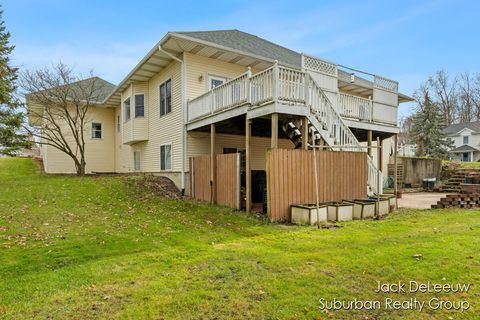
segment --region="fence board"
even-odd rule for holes
[[[272,149],[267,151],[267,166],[268,213],[271,221],[290,221],[290,205],[297,204],[316,203],[315,182],[313,166],[313,151],[296,149]],[[319,202],[347,200],[366,197],[367,185],[367,153],[355,152],[323,151],[316,151],[319,187]]]
[[[240,154],[235,153],[233,154],[222,154],[216,155],[216,197],[217,203],[223,205],[238,209],[240,208]],[[190,173],[191,193],[193,198],[203,201],[211,202],[211,189],[210,180],[211,176],[210,155],[203,155],[190,158]]]
[[[240,172],[239,168],[240,160],[240,153],[233,153],[231,154],[223,154],[217,155],[217,187],[216,189],[217,203],[223,205],[238,209],[240,208]]]

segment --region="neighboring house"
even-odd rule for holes
[[[443,130],[447,135],[453,142],[453,147],[450,151],[452,160],[471,162],[476,162],[480,160],[480,122],[470,122],[468,123],[464,123],[452,124]]]
[[[313,141],[305,135],[314,136],[315,144],[334,146],[357,146],[370,144],[378,138],[390,146],[388,139],[399,132],[397,120],[398,104],[412,99],[398,92],[398,82],[347,68],[338,64],[293,51],[253,35],[236,30],[221,30],[200,32],[169,32],[146,55],[121,82],[108,93],[103,101],[91,109],[86,162],[88,172],[147,172],[160,174],[171,178],[179,188],[188,191],[189,157],[214,153],[245,152],[247,125],[251,125],[250,149],[246,156],[251,170],[261,176],[265,169],[265,149],[272,147],[291,148],[310,147]],[[72,161],[52,147],[42,146],[42,155],[47,173],[76,172]],[[377,171],[377,161],[369,157],[369,182]],[[387,146],[383,153],[382,168],[386,167],[391,148]],[[361,151],[353,147],[346,150]],[[211,140],[215,145],[211,150]]]

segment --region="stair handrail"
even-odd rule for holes
[[[310,104],[310,107],[314,109],[318,121],[322,122],[326,122],[328,131],[334,133],[334,144],[341,145],[361,146],[358,140],[345,123],[342,118],[337,112],[323,90],[319,86],[315,80],[310,74],[306,73],[309,82],[313,84],[308,90],[309,94],[306,98],[307,104]],[[315,106],[312,100],[316,94],[320,99],[320,105]],[[351,151],[367,151],[363,148],[342,148]]]
[[[343,145],[361,146],[361,144],[348,127],[333,106],[331,102],[312,76],[310,74],[306,73],[308,79],[313,85],[310,87],[308,83],[306,84],[308,88],[306,91],[307,96],[305,98],[306,104],[315,111],[315,116],[320,123],[325,122],[329,131],[333,130],[334,134],[340,135],[338,143],[336,137],[334,136],[334,144]],[[377,180],[379,176],[382,182],[382,172],[377,167],[372,157],[367,154],[367,164],[368,168],[367,173],[367,183],[371,188],[374,193],[382,194],[382,183],[377,191]],[[315,93],[321,97],[320,106],[314,106],[313,100]],[[344,148],[350,151],[361,151],[366,152],[365,148]],[[320,115],[324,114],[323,120]],[[322,107],[322,101],[324,105]],[[323,108],[326,110],[321,110]]]

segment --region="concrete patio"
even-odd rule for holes
[[[446,196],[446,193],[422,192],[416,192],[414,193],[404,193],[401,199],[398,199],[398,204],[399,208],[423,209],[430,209],[432,204],[436,204],[441,198]]]

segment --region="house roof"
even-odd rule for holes
[[[80,95],[84,89],[93,94],[96,96],[89,97],[90,103],[97,104],[103,104],[107,97],[115,90],[116,86],[109,82],[97,76],[71,83],[66,98],[70,98],[73,100],[77,99],[82,100]],[[28,122],[30,126],[35,126],[39,119],[39,114],[43,112],[43,108],[35,98],[35,94],[52,92],[56,89],[61,88],[66,86],[56,86],[48,89],[30,93],[26,95],[27,108],[29,109]],[[35,110],[34,114],[29,111]],[[87,88],[93,85],[93,88]]]
[[[77,93],[81,93],[85,89],[86,89],[93,84],[93,89],[88,89],[91,92],[97,95],[94,97],[89,97],[92,102],[102,103],[108,96],[116,87],[115,85],[99,77],[96,76],[85,79],[69,84],[70,88],[69,89],[72,94],[75,90]],[[64,86],[57,86],[49,89],[38,91],[39,92],[48,92]],[[28,93],[27,98],[32,96],[37,92],[33,92],[29,94]]]
[[[258,55],[275,60],[277,60],[282,63],[294,66],[301,67],[301,54],[292,50],[279,45],[254,35],[234,29],[230,30],[197,31],[193,32],[173,32],[175,33],[210,42],[251,54]]]
[[[452,124],[443,130],[444,133],[449,134],[455,134],[465,129],[469,129],[475,132],[480,132],[480,122],[469,122],[465,123],[462,123]]]
[[[480,150],[468,145],[463,145],[454,149],[450,150],[450,152],[455,153],[471,152],[475,152]]]
[[[127,88],[130,83],[137,81],[146,81],[156,73],[160,72],[167,64],[174,60],[178,60],[182,52],[189,52],[233,63],[237,63],[246,66],[256,67],[260,69],[269,67],[275,60],[288,67],[301,68],[302,54],[254,35],[234,29],[229,30],[191,31],[168,32],[147,54],[121,82],[113,92],[107,98],[105,102],[111,105],[117,105],[120,101],[120,93]],[[373,82],[356,75],[355,85],[369,89],[373,89]],[[338,69],[339,81],[350,81],[350,73]],[[399,92],[399,102],[404,102],[414,100]]]

